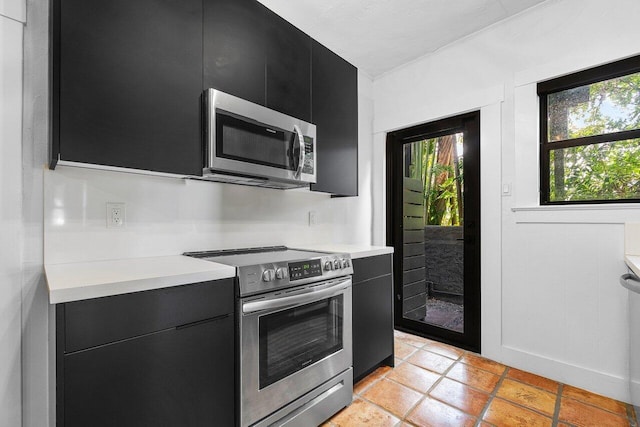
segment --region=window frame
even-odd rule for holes
[[[537,83],[537,92],[539,100],[539,118],[540,132],[539,139],[540,205],[566,205],[589,204],[630,203],[640,203],[640,198],[630,199],[617,199],[605,200],[601,199],[587,200],[572,200],[550,201],[550,152],[555,149],[559,149],[640,138],[640,129],[630,130],[550,142],[548,134],[548,96],[554,93],[624,76],[640,72],[640,55],[625,59],[592,68],[560,77]]]

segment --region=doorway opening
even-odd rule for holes
[[[393,132],[387,135],[387,244],[394,246],[395,328],[475,351],[480,353],[480,111],[462,115]]]

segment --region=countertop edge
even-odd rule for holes
[[[296,245],[295,249],[333,253],[349,253],[353,259],[365,258],[380,255],[390,254],[394,253],[394,248],[387,246],[378,246],[356,245],[340,244],[336,245],[326,244],[321,244],[319,245]]]
[[[203,270],[194,268],[194,271],[181,271],[174,274],[169,273],[132,278],[128,278],[126,273],[122,275],[122,279],[94,280],[87,280],[83,283],[67,287],[56,284],[66,280],[57,276],[56,274],[48,274],[47,269],[60,264],[45,265],[45,277],[47,285],[50,305],[76,301],[124,294],[203,282],[219,280],[236,277],[235,267],[201,261],[211,268]],[[78,267],[82,268],[91,263],[64,264],[69,270],[69,277],[73,277],[73,269]],[[145,260],[156,260],[163,257],[149,258],[122,260],[115,260],[115,262],[145,262]],[[96,277],[100,277],[101,272],[96,270]],[[109,265],[107,260],[104,265]]]
[[[625,262],[628,267],[638,276],[640,277],[640,255],[625,255]]]

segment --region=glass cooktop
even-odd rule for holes
[[[232,266],[239,267],[269,263],[283,262],[303,260],[320,257],[326,253],[290,249],[284,246],[275,246],[273,247],[267,247],[243,249],[214,251],[194,252],[183,253],[184,255]]]

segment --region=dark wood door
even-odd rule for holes
[[[70,354],[64,355],[64,427],[104,426],[138,427],[145,426],[234,426],[234,345],[233,316],[229,315],[223,318],[163,331]]]
[[[267,16],[266,34],[267,44],[266,91],[266,106],[273,109],[308,122],[311,122],[311,38],[275,13],[269,12]]]
[[[317,127],[317,154],[318,160],[317,183],[311,185],[312,191],[326,192],[341,196],[358,196],[358,114],[357,69],[318,42],[312,41],[312,121]]]
[[[390,133],[387,138],[387,243],[394,246],[395,322],[396,328],[479,352],[481,348],[480,337],[480,149],[480,112],[474,112]]]
[[[204,62],[203,89],[214,88],[261,105],[266,104],[266,89],[265,82],[267,41],[265,37],[267,15],[272,13],[255,0],[204,0]]]
[[[53,135],[52,166],[60,155],[61,160],[180,174],[202,175],[202,164],[200,113],[200,100],[202,85],[202,2],[198,0],[114,0],[98,2],[79,0],[54,0],[53,5],[53,111]]]

